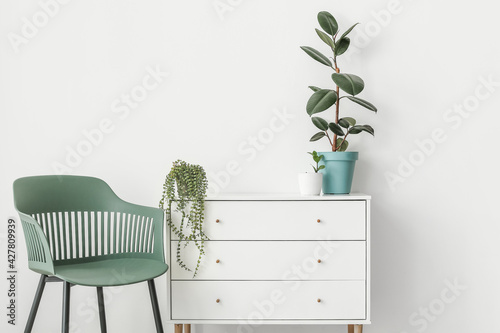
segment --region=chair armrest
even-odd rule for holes
[[[37,221],[29,215],[19,212],[26,242],[28,258],[29,268],[41,274],[52,275],[54,274],[54,269],[53,260],[48,242],[45,234]]]

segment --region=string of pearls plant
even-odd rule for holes
[[[203,166],[189,164],[181,160],[174,161],[170,171],[167,175],[163,187],[163,192],[159,207],[165,211],[167,223],[173,233],[179,240],[176,251],[176,262],[183,268],[188,271],[194,271],[184,263],[181,253],[181,249],[186,247],[191,242],[193,241],[199,252],[199,254],[193,276],[194,278],[198,272],[202,258],[205,253],[204,247],[204,243],[208,238],[203,231],[204,213],[204,203],[208,186],[208,181]],[[175,216],[180,215],[180,223],[174,223],[173,216],[175,212],[181,213]]]

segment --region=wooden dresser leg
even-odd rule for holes
[[[363,325],[354,325],[354,333],[362,333],[363,327]]]
[[[354,325],[349,324],[348,327],[348,333],[354,333]]]
[[[183,325],[181,324],[175,324],[175,333],[183,333]]]
[[[184,324],[184,333],[191,333],[191,324]]]

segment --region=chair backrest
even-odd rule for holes
[[[14,204],[20,214],[28,249],[28,259],[41,261],[43,256],[43,241],[38,238],[32,221],[36,220],[46,238],[50,252],[53,261],[76,262],[99,260],[105,257],[152,257],[164,261],[163,252],[163,213],[160,209],[135,205],[121,200],[104,181],[97,178],[78,176],[37,176],[17,179],[14,183]]]
[[[17,210],[29,214],[44,212],[63,212],[81,210],[103,210],[110,209],[118,197],[104,181],[98,178],[78,176],[36,176],[17,179],[14,183],[14,203]]]

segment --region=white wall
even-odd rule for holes
[[[19,176],[59,173],[64,164],[70,174],[92,175],[105,179],[123,199],[156,207],[165,175],[176,158],[203,165],[216,185],[224,192],[297,192],[296,174],[310,169],[307,151],[328,149],[325,142],[309,143],[308,139],[315,131],[305,112],[309,85],[331,86],[328,72],[299,49],[300,44],[325,49],[315,33],[317,11],[328,10],[336,16],[343,29],[358,21],[362,23],[352,35],[357,50],[339,59],[342,71],[359,74],[367,84],[362,96],[379,107],[377,115],[345,103],[344,112],[376,128],[375,139],[363,134],[351,140],[351,150],[361,151],[353,190],[373,195],[373,278],[372,325],[365,328],[367,333],[499,332],[500,325],[492,320],[499,312],[498,231],[498,139],[500,80],[497,6],[494,1],[363,0],[359,1],[210,0],[204,1],[68,1],[48,8],[53,14],[45,21],[39,1],[6,1],[0,3],[0,63],[1,161],[0,165],[1,253],[6,253],[6,221],[15,215],[10,184]],[[154,326],[145,284],[114,290],[108,302],[108,324],[111,332],[154,332]],[[22,333],[39,276],[27,268],[24,242],[19,232],[17,327],[7,326],[4,306],[1,317],[2,331]],[[94,289],[73,288],[72,313],[73,332],[98,332]],[[47,286],[34,331],[48,333],[60,331],[61,285],[54,284]],[[150,70],[168,72],[135,108],[126,107],[121,95],[137,91]],[[271,327],[256,327],[254,332],[345,332],[345,327]],[[108,131],[89,150],[83,132],[95,130],[100,124]],[[236,332],[236,326],[195,326],[195,332]],[[261,135],[266,141],[254,155],[249,150],[251,137]],[[165,278],[158,279],[161,308],[165,306]],[[223,178],[226,165],[238,163],[237,174]],[[89,154],[78,160],[67,151],[87,148]],[[5,278],[0,284],[1,304],[7,303]],[[33,15],[41,27],[30,30],[23,19],[33,22]],[[467,287],[463,290],[448,291],[450,282]],[[271,122],[282,126],[266,138]],[[226,4],[227,11],[218,13],[213,4]],[[427,156],[420,152],[418,142],[426,142]],[[438,143],[428,144],[436,130],[439,135]],[[1,268],[6,271],[6,255],[2,255]],[[276,112],[289,118],[275,120]],[[419,164],[410,167],[403,160]]]

